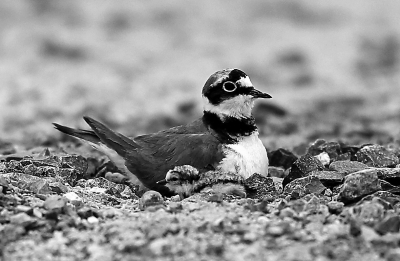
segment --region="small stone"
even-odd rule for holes
[[[328,209],[331,214],[335,214],[337,215],[341,213],[344,207],[344,203],[336,201],[330,201],[329,203],[328,201],[327,207],[328,205]]]
[[[29,214],[23,213],[20,213],[10,216],[10,223],[13,224],[20,225],[24,227],[25,227],[31,224],[36,220],[28,215]]]
[[[396,185],[400,185],[400,168],[376,168],[379,180],[380,179],[382,179],[387,181],[391,183]]]
[[[32,209],[32,215],[38,218],[42,218],[43,217],[43,213],[37,208],[36,207]]]
[[[393,166],[393,167],[399,164],[399,159],[394,152],[393,152],[382,146],[378,145],[369,145],[361,148],[355,155],[358,161],[362,162],[371,167],[388,167]]]
[[[82,198],[78,196],[75,192],[69,192],[62,195],[67,199],[68,199],[70,203],[78,207],[82,205],[83,205]]]
[[[324,167],[321,162],[310,154],[305,154],[293,163],[293,165],[289,173],[289,175],[284,178],[283,182],[283,186],[284,188],[287,184],[296,179],[308,176],[310,172],[320,170],[324,170]]]
[[[300,189],[302,195],[313,193],[317,195],[322,193],[324,192],[326,188],[317,177],[313,176],[308,176],[306,177],[300,178],[293,181],[288,184],[284,189],[284,194],[290,194],[294,191]]]
[[[37,194],[49,194],[52,192],[49,186],[49,182],[43,179],[38,179],[35,181],[31,182],[27,184],[27,189]]]
[[[312,171],[310,175],[316,176],[322,183],[324,185],[327,187],[331,187],[336,186],[342,184],[344,180],[344,176],[340,173],[336,171]]]
[[[164,205],[164,201],[162,196],[159,192],[150,190],[150,191],[145,192],[139,200],[139,209],[142,210],[146,210],[146,208],[153,206],[162,206]]]
[[[177,202],[181,201],[181,199],[179,195],[175,195],[173,196],[169,199],[173,202]]]
[[[359,221],[360,221],[364,224],[369,226],[373,226],[384,217],[385,212],[385,208],[380,203],[376,202],[366,201],[368,202],[363,202],[363,203],[354,207],[353,207],[355,214],[355,215]]]
[[[93,216],[91,216],[87,218],[88,223],[92,224],[96,224],[99,223],[99,219]]]
[[[330,162],[330,158],[328,154],[329,153],[323,152],[319,154],[314,157],[316,158],[323,164],[321,165],[328,166]]]
[[[18,205],[17,207],[16,205],[15,211],[18,212],[27,212],[31,210],[32,208],[30,206]]]
[[[279,212],[279,216],[282,218],[288,217],[291,218],[297,217],[297,212],[296,212],[292,209],[288,207],[283,209]]]
[[[63,167],[71,168],[76,170],[80,178],[84,177],[85,174],[88,167],[88,164],[86,160],[83,156],[79,155],[69,155],[65,156],[61,156],[60,159],[61,164],[64,165]]]
[[[254,174],[248,178],[244,181],[244,185],[246,189],[246,192],[248,192],[248,197],[253,198],[262,199],[266,197],[274,197],[278,194],[277,193],[273,179],[269,177],[265,177],[259,174]]]
[[[273,224],[269,224],[266,228],[266,234],[271,236],[278,237],[283,235],[290,231],[290,224],[286,222],[279,222],[281,223]]]
[[[60,168],[57,173],[58,178],[62,180],[62,181],[71,185],[71,186],[75,186],[74,185],[79,178],[80,180],[80,178],[76,169],[72,168]]]
[[[101,194],[105,194],[107,190],[106,188],[95,187],[91,187],[89,190],[90,192],[95,193]]]
[[[123,213],[121,211],[114,208],[105,208],[107,209],[103,209],[99,210],[99,215],[104,218],[112,218],[114,217],[123,215]]]
[[[375,229],[380,235],[386,234],[390,232],[394,233],[398,233],[400,228],[400,216],[396,215],[393,215],[385,217],[381,222],[380,222],[376,224]]]
[[[77,212],[78,216],[83,219],[87,219],[92,216],[97,217],[98,215],[92,208],[88,207],[83,207],[77,210]]]
[[[400,248],[397,248],[393,249],[389,249],[386,255],[385,254],[386,261],[396,261],[400,260]]]
[[[315,156],[322,153],[326,153],[329,157],[329,159],[337,160],[336,159],[341,150],[341,147],[339,143],[335,142],[326,142],[325,140],[319,139],[318,139],[309,147],[307,153],[312,155]]]
[[[283,168],[279,167],[277,167],[269,166],[268,169],[268,176],[271,177],[283,178],[287,175],[285,175],[285,170]]]
[[[180,202],[170,202],[168,206],[168,212],[173,213],[178,213],[182,211],[183,209],[182,203]]]
[[[330,170],[336,171],[340,173],[345,176],[351,173],[352,173],[369,168],[368,166],[363,163],[356,161],[335,161],[330,164],[329,167]]]
[[[356,201],[366,195],[371,194],[381,189],[378,178],[376,170],[372,169],[367,169],[350,174],[346,177],[343,185],[340,191],[339,196],[339,200],[345,203],[345,204]]]
[[[53,210],[59,213],[61,213],[64,208],[65,208],[67,201],[67,199],[61,196],[57,195],[51,195],[45,200],[44,205],[45,209],[49,210]]]
[[[58,194],[66,193],[68,190],[68,189],[65,185],[60,182],[53,182],[48,184],[51,191],[52,191]]]
[[[269,155],[269,164],[270,166],[279,167],[286,169],[290,168],[297,159],[298,157],[296,156],[291,152],[285,149],[281,148],[271,152]]]
[[[120,173],[116,172],[115,173],[111,172],[107,172],[105,175],[105,179],[106,179],[112,182],[119,184],[125,184],[128,180],[128,178],[124,175]]]
[[[219,193],[212,193],[212,195],[210,195],[207,199],[208,202],[214,202],[219,203],[223,202],[223,194]]]

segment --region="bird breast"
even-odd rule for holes
[[[236,173],[246,179],[255,173],[265,176],[269,175],[268,174],[268,159],[266,150],[260,139],[258,137],[258,133],[256,132],[251,135],[244,137],[234,144],[229,144],[223,145],[223,152],[225,156],[216,168],[221,171]]]

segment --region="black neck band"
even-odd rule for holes
[[[218,134],[220,138],[221,138],[226,142],[231,143],[237,141],[239,137],[248,136],[255,132],[257,128],[255,124],[255,120],[253,117],[245,118],[238,118],[227,116],[222,119],[216,114],[208,111],[204,111],[203,122]]]

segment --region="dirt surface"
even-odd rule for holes
[[[319,2],[313,1],[231,1],[167,1],[116,1],[111,2],[83,1],[18,0],[0,2],[0,247],[3,260],[307,260],[400,260],[399,206],[400,198],[400,108],[399,63],[400,56],[399,1],[350,1]],[[270,161],[270,178],[255,177],[245,182],[248,198],[221,194],[211,189],[182,200],[178,197],[163,198],[155,193],[137,197],[136,188],[121,184],[117,171],[103,155],[52,129],[51,121],[86,129],[82,115],[88,115],[129,136],[156,131],[187,122],[201,115],[201,89],[208,76],[226,67],[236,67],[246,71],[257,88],[272,95],[273,99],[257,103],[254,112]]]

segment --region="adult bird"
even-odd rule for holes
[[[246,73],[238,69],[225,69],[216,72],[209,77],[202,89],[204,113],[202,117],[186,125],[179,126],[153,133],[130,138],[112,130],[103,124],[89,117],[83,117],[92,130],[83,130],[71,128],[54,123],[55,128],[62,132],[88,142],[92,146],[106,154],[110,159],[133,184],[142,185],[149,189],[155,190],[167,196],[176,194],[163,184],[156,182],[165,179],[167,172],[177,166],[190,165],[201,171],[212,170],[234,173],[244,178],[248,177],[255,173],[267,176],[268,170],[268,159],[266,150],[258,136],[258,132],[252,112],[255,98],[271,98],[271,96],[254,88],[252,83]]]

